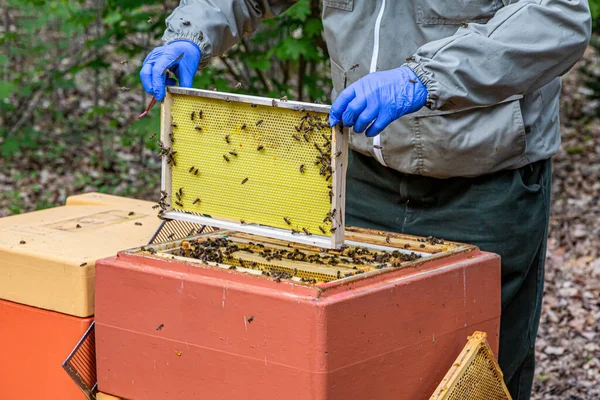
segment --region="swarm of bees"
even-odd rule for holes
[[[342,151],[336,151],[332,158],[332,143],[331,128],[327,120],[327,115],[310,112],[298,107],[293,109],[299,113],[298,122],[291,134],[292,139],[299,145],[305,144],[312,147],[315,155],[314,164],[317,168],[312,167],[313,161],[309,159],[297,164],[297,173],[305,175],[318,170],[321,177],[329,183],[327,193],[331,204],[334,194],[331,182],[334,171],[331,160],[341,155]],[[177,167],[175,145],[176,133],[191,121],[193,128],[197,131],[203,131],[202,127],[197,125],[202,122],[205,112],[200,109],[196,108],[188,111],[186,116],[189,120],[171,120],[168,136],[171,147],[167,146],[159,139],[160,156],[165,158],[168,165],[172,167]],[[292,226],[287,217],[282,217],[293,234],[310,236],[317,229],[324,235],[336,232],[335,219],[331,214],[323,220],[323,226],[313,226],[309,229],[301,226]],[[254,135],[254,132],[264,130],[266,126],[270,124],[270,120],[259,119],[239,122],[239,133],[245,133]],[[243,147],[240,142],[240,148],[236,150],[229,148],[219,155],[225,163],[234,166],[236,157],[243,158],[243,152],[253,148]],[[273,148],[266,143],[262,144],[260,142],[255,144],[254,150],[267,156]],[[160,208],[159,217],[170,207],[166,202],[167,197],[162,197],[156,208]],[[199,176],[199,168],[194,165],[184,166],[191,175]],[[223,138],[227,145],[233,144],[234,134],[224,134]],[[184,209],[184,203],[180,195],[176,199],[172,199],[173,204]],[[244,187],[248,187],[249,178],[245,177],[241,182]],[[200,201],[198,197],[191,205],[198,205]],[[286,102],[288,98],[282,97],[278,102]],[[257,104],[250,104],[250,108],[257,108]],[[277,106],[277,101],[273,99],[272,106]],[[233,101],[228,98],[223,101]]]
[[[249,242],[245,243],[235,242],[225,237],[208,238],[182,241],[177,255],[228,266],[232,270],[239,268],[261,269],[261,274],[272,278],[276,281],[298,277],[299,267],[292,268],[282,264],[277,264],[275,261],[300,262],[337,268],[336,275],[337,279],[361,274],[370,269],[380,269],[388,267],[399,267],[403,263],[418,260],[422,256],[415,253],[402,252],[398,250],[390,251],[372,251],[365,247],[357,247],[343,246],[339,249],[321,250],[321,252],[306,252],[294,247],[282,248],[267,248],[264,244]],[[260,263],[243,257],[244,253],[260,256],[265,261]],[[315,278],[300,278],[299,282],[310,283],[317,283]]]

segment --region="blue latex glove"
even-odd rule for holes
[[[426,88],[410,68],[404,66],[396,69],[372,73],[363,77],[342,91],[332,106],[330,112],[330,125],[334,125],[342,121],[344,126],[349,127],[354,126],[354,131],[358,133],[366,132],[366,137],[372,137],[381,133],[390,123],[404,115],[417,111],[425,105],[428,93]]]
[[[201,57],[201,53],[198,45],[190,41],[180,40],[156,48],[150,52],[144,61],[140,74],[141,81],[147,93],[152,94],[158,101],[162,101],[166,93],[165,85],[175,85],[174,79],[167,79],[166,74],[162,74],[167,67],[176,74],[181,87],[191,87],[193,82],[194,75],[198,68]],[[183,52],[184,56],[178,61],[174,62]]]

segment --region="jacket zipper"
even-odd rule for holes
[[[370,73],[376,72],[377,68],[378,55],[379,51],[380,31],[381,23],[383,16],[386,4],[386,0],[382,0],[382,4],[380,9],[376,20],[374,34],[374,38],[373,53],[370,66]],[[372,153],[381,165],[387,166],[383,158],[381,147],[381,137],[382,133],[373,138],[373,146]]]

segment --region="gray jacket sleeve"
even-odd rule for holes
[[[213,55],[219,55],[224,53],[232,46],[241,40],[242,36],[255,32],[261,20],[274,17],[293,5],[298,0],[181,0],[180,4],[166,20],[167,28],[162,39],[166,44],[178,40],[187,40],[196,43],[200,48],[202,56],[200,68],[205,66]]]
[[[582,55],[585,50],[591,35],[591,18],[587,0],[524,0],[513,2],[502,8],[485,24],[464,24],[453,36],[430,42],[419,48],[407,65],[412,68],[428,89],[429,93],[426,105],[433,110],[455,110],[471,107],[493,105],[514,95],[532,92],[567,72]],[[505,4],[512,1],[504,0]]]

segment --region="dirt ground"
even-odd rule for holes
[[[549,400],[600,399],[600,281],[600,122],[589,118],[597,112],[598,103],[588,101],[576,71],[572,71],[564,78],[563,95],[563,106],[561,118],[563,143],[560,152],[554,157],[554,173],[552,215],[547,255],[545,299],[537,344],[537,367],[533,398]],[[20,162],[10,163],[0,159],[0,202],[0,216],[63,203],[68,195],[96,190],[105,172],[94,169],[83,159],[46,159],[42,152],[22,156]],[[118,155],[126,167],[112,172],[116,179],[109,190],[115,194],[154,199],[158,193],[159,170],[156,156],[147,151],[147,164],[143,166],[135,161],[140,149],[134,146],[130,149],[123,149]],[[578,65],[598,63],[597,57],[590,52]]]
[[[596,112],[598,104],[587,99],[587,92],[580,84],[578,74],[572,71],[563,79],[562,137],[563,141],[559,153],[554,157],[553,172],[553,196],[546,268],[544,305],[537,343],[537,365],[534,392],[534,399],[559,400],[600,399],[600,165],[600,124],[598,120],[583,122]],[[599,63],[595,54],[589,52],[577,67]]]

